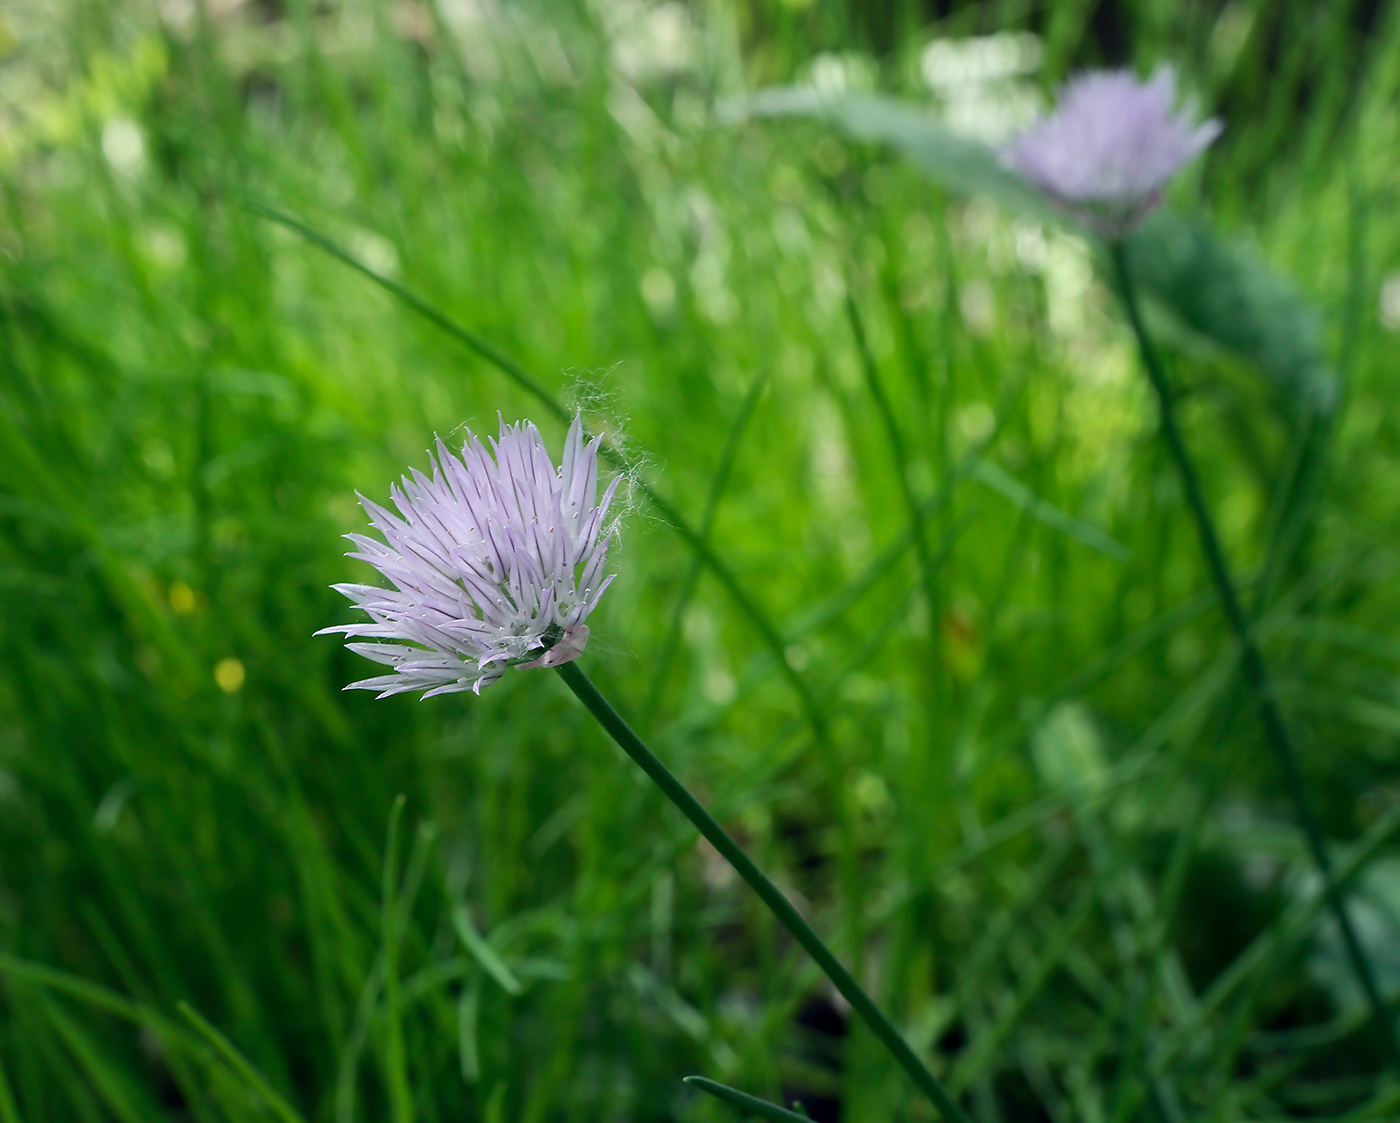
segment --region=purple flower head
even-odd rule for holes
[[[469,431],[460,459],[438,439],[430,477],[415,469],[389,490],[398,515],[360,496],[361,504],[386,542],[361,534],[346,535],[359,549],[346,556],[370,562],[392,585],[392,589],[351,583],[333,586],[369,614],[370,622],[323,629],[375,641],[346,644],[351,650],[392,668],[392,672],[346,686],[380,691],[379,697],[424,689],[423,697],[470,689],[478,693],[513,665],[553,666],[581,656],[590,631],[584,622],[614,577],[604,576],[610,535],[603,524],[621,476],[614,479],[598,502],[597,437],[585,445],[577,416],[568,430],[561,467],[556,469],[534,424],[501,425],[490,451]]]
[[[1170,67],[1160,67],[1146,83],[1127,71],[1098,71],[1077,75],[1063,87],[1055,112],[1036,123],[1009,144],[1002,153],[1002,163],[1035,185],[1070,213],[1108,238],[1117,238],[1132,228],[1158,204],[1163,189],[1175,173],[1201,153],[1221,133],[1222,123],[1215,119],[1197,124],[1193,111],[1177,109],[1175,74]]]

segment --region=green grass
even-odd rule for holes
[[[1185,426],[1236,570],[1251,578],[1273,550],[1279,566],[1248,590],[1336,862],[1366,891],[1357,919],[1392,997],[1400,990],[1400,567],[1400,429],[1393,406],[1396,333],[1380,321],[1379,289],[1399,268],[1400,8],[1315,5],[980,5],[928,26],[917,6],[694,5],[684,69],[628,78],[617,25],[585,5],[327,4],[165,5],[19,2],[0,12],[0,864],[0,1120],[728,1120],[733,1110],[680,1082],[689,1073],[850,1121],[933,1118],[904,1077],[742,885],[548,674],[516,670],[483,694],[427,701],[340,693],[367,665],[315,629],[351,619],[331,582],[367,579],[337,536],[363,527],[353,491],[377,500],[438,434],[532,416],[557,451],[564,429],[523,386],[403,300],[255,208],[289,214],[497,349],[624,451],[633,480],[613,586],[594,619],[586,671],[803,910],[978,1121],[1391,1119],[1400,1091],[1369,1031],[1214,602],[1125,326],[1080,242],[937,188],[894,153],[794,119],[715,126],[716,99],[804,74],[819,50],[872,51],[879,89],[918,99],[916,56],[928,37],[1032,26],[1045,37],[1047,87],[1075,65],[1175,61],[1228,131],[1173,201],[1247,243],[1314,301],[1345,403],[1323,458],[1306,459],[1299,533],[1276,507],[1298,437],[1280,389],[1243,361],[1197,345],[1170,349]],[[643,483],[701,534],[729,584],[656,512]]]

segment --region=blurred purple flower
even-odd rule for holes
[[[1201,153],[1221,132],[1223,125],[1216,118],[1199,124],[1190,108],[1177,111],[1175,74],[1170,67],[1160,67],[1146,83],[1127,71],[1098,71],[1078,75],[1063,86],[1056,111],[1030,127],[1002,151],[1002,163],[1038,187],[1071,214],[1110,239],[1120,237],[1145,217],[1159,202],[1162,191],[1174,174]]]
[[[424,689],[424,697],[470,689],[478,693],[513,665],[553,666],[581,656],[588,637],[587,618],[614,577],[603,577],[610,537],[603,523],[621,476],[614,479],[598,503],[597,438],[584,445],[580,418],[568,430],[561,467],[557,471],[534,424],[501,425],[490,453],[470,431],[460,459],[438,440],[431,478],[415,469],[389,492],[402,518],[361,496],[362,505],[388,544],[362,534],[346,535],[360,549],[347,555],[370,563],[393,584],[391,589],[353,583],[333,586],[367,612],[371,622],[327,628],[316,634],[343,633],[377,641],[346,644],[351,650],[393,668],[393,672],[346,686],[380,691],[379,697]]]

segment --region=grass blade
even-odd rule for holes
[[[453,927],[463,944],[486,972],[509,994],[516,997],[522,993],[522,985],[510,969],[473,924],[468,908],[463,902],[453,908],[451,916]]]
[[[397,906],[398,862],[398,829],[407,797],[401,793],[394,800],[390,813],[382,878],[381,930],[383,945],[384,1012],[386,1033],[385,1056],[386,1079],[395,1123],[412,1123],[414,1116],[414,1103],[407,1073],[407,1061],[403,1039],[402,1014],[399,991],[398,956],[400,933],[400,918]]]
[[[683,1077],[685,1083],[701,1090],[749,1114],[778,1123],[810,1123],[810,1117],[781,1107],[770,1102],[701,1076]]]
[[[723,492],[728,480],[744,432],[768,380],[768,372],[764,371],[754,378],[727,432],[712,478],[700,524],[698,534],[708,540]],[[659,654],[643,716],[648,722],[653,718],[660,701],[670,663],[679,642],[684,615],[694,593],[701,570],[701,558],[697,555],[693,559],[683,579]]]
[[[229,1067],[250,1089],[258,1094],[281,1123],[306,1123],[303,1117],[267,1081],[218,1029],[210,1023],[187,1002],[183,1001],[177,1003],[177,1009],[199,1036],[207,1042]]]

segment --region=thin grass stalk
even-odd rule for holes
[[[0,1063],[0,1123],[22,1123],[22,1118],[19,1112],[10,1084],[6,1075],[3,1063]]]
[[[151,1009],[157,1001],[102,912],[89,900],[78,907],[87,926],[116,970],[123,984],[136,1000]],[[191,1117],[199,1123],[208,1123],[216,1118],[214,1111],[203,1099],[204,1078],[197,1071],[187,1050],[168,1049],[164,1055],[173,1081],[185,1097]],[[0,1123],[7,1123],[1,1112]]]
[[[1202,784],[1191,799],[1190,810],[1171,852],[1153,911],[1146,919],[1142,968],[1148,981],[1167,970],[1170,952],[1170,923],[1184,889],[1188,864],[1206,819],[1207,812],[1234,763],[1238,748],[1229,746],[1227,738],[1242,707],[1239,695],[1231,694],[1224,699],[1208,741],[1212,747]],[[1114,1123],[1123,1123],[1139,1105],[1141,1072],[1124,1065],[1114,1085],[1110,1101],[1115,1106]],[[1151,992],[1143,988],[1139,1010],[1127,1016],[1131,1035],[1141,1037],[1147,1033],[1147,1002]],[[1286,612],[1290,601],[1303,598],[1311,589],[1311,583],[1305,583],[1302,590],[1291,590],[1276,606],[1276,612]],[[1105,1037],[1088,1054],[1091,1062],[1107,1050],[1109,1041]],[[1137,1043],[1131,1039],[1125,1053],[1136,1057]],[[1147,1078],[1155,1083],[1162,1075],[1158,1073]],[[1230,678],[1238,671],[1233,665],[1227,673]],[[1270,622],[1263,620],[1260,631],[1267,630]]]
[[[1235,992],[1243,991],[1232,1016],[1235,1022],[1245,1017],[1258,999],[1264,984],[1275,976],[1278,966],[1296,953],[1297,946],[1311,928],[1318,914],[1325,908],[1325,895],[1296,903],[1285,916],[1260,934],[1216,979],[1202,995],[1188,1019],[1169,1030],[1149,1058],[1147,1077],[1155,1083],[1189,1047],[1197,1047],[1208,1032],[1207,1023]],[[1342,886],[1356,876],[1362,868],[1378,854],[1400,828],[1400,809],[1393,809],[1374,824],[1343,856],[1337,867],[1335,881]],[[1128,1085],[1118,1118],[1131,1118],[1141,1103],[1144,1088],[1141,1084]],[[1215,1053],[1225,1051],[1219,1036],[1210,1046]],[[1101,1047],[1089,1051],[1093,1057],[1105,1050]]]
[[[148,1098],[142,1095],[143,1089],[105,1055],[87,1027],[73,1020],[56,998],[41,992],[37,997],[46,1017],[78,1070],[86,1081],[87,1088],[119,1123],[147,1123],[153,1106]]]
[[[361,988],[354,1019],[350,1030],[341,1047],[338,1059],[334,1095],[334,1116],[337,1123],[353,1123],[354,1113],[355,1088],[359,1062],[367,1043],[384,978],[384,953],[381,949]]]
[[[945,474],[937,490],[920,504],[918,520],[908,523],[897,536],[853,578],[835,593],[800,613],[789,622],[785,633],[787,642],[793,643],[819,630],[839,617],[867,592],[886,574],[896,566],[913,541],[916,527],[926,525],[954,500],[958,485],[975,473],[978,466],[999,437],[1008,415],[1008,410],[1003,408],[996,412],[997,421],[992,431],[965,454],[958,463]],[[999,404],[1009,406],[1022,384],[1019,380]]]
[[[1008,955],[1008,947],[1017,929],[1032,924],[1031,907],[1047,898],[1055,879],[1062,874],[1072,851],[1070,844],[1060,841],[1047,850],[1025,874],[1014,896],[1000,911],[984,922],[977,943],[963,962],[956,983],[940,1004],[935,1020],[923,1030],[930,1039],[937,1039],[962,1018],[976,996],[993,987],[995,975]]]
[[[1332,427],[1328,420],[1308,414],[1301,419],[1290,443],[1282,482],[1275,492],[1267,518],[1266,552],[1253,593],[1252,616],[1258,618],[1266,609],[1275,588],[1300,544],[1327,465]]]
[[[833,699],[839,698],[842,685],[856,672],[869,666],[891,636],[907,621],[911,606],[919,594],[921,585],[915,583],[892,602],[883,618],[867,633],[858,647],[850,651],[835,670],[819,684],[824,698]],[[979,510],[974,504],[943,532],[933,559],[935,570],[940,569],[965,529],[969,526]],[[775,751],[799,732],[803,719],[791,718],[770,742],[762,755]],[[716,718],[704,727],[707,732],[720,723]],[[697,735],[697,730],[691,730],[691,736]],[[821,673],[812,676],[821,680]]]
[[[1172,848],[1152,915],[1147,918],[1140,967],[1143,984],[1128,1015],[1128,1042],[1124,1053],[1135,1058],[1141,1058],[1147,1037],[1153,981],[1167,968],[1167,958],[1171,952],[1171,922],[1186,885],[1186,874],[1209,810],[1235,758],[1235,753],[1229,750],[1227,739],[1239,711],[1238,694],[1230,693],[1216,721],[1216,730],[1210,741],[1214,748],[1200,787],[1193,795],[1185,822]],[[1109,1099],[1117,1107],[1113,1119],[1118,1123],[1126,1118],[1125,1110],[1132,1100],[1131,1091],[1142,1077],[1140,1069],[1125,1065]],[[1183,758],[1180,768],[1187,767]]]
[[[384,968],[385,1068],[393,1123],[412,1123],[415,1115],[414,1100],[407,1073],[407,1059],[404,1045],[398,971],[398,956],[400,932],[396,887],[398,872],[398,829],[405,802],[404,794],[395,798],[391,808],[382,878],[382,932]]]
[[[950,1083],[954,1091],[959,1093],[991,1075],[993,1060],[1074,945],[1083,926],[1087,923],[1100,896],[1099,888],[1093,878],[1080,885],[1075,898],[1057,918],[1050,930],[1036,933],[1042,949],[1012,992],[1006,1004],[995,1011],[986,1027],[973,1035],[973,1043],[952,1073]]]
[[[941,653],[939,643],[940,610],[935,565],[926,534],[927,523],[911,480],[908,450],[891,402],[882,382],[877,361],[871,349],[864,324],[852,293],[854,277],[847,275],[845,310],[868,391],[875,404],[883,427],[899,489],[908,517],[925,609],[926,666],[922,691],[927,723],[927,751],[912,754],[910,788],[921,793],[927,786],[926,772],[940,733],[940,718],[946,711],[941,696]]]
[[[274,1117],[284,1123],[305,1123],[303,1117],[268,1082],[262,1075],[223,1034],[187,1002],[177,1002],[178,1011],[198,1034],[211,1046],[220,1058],[246,1086],[260,1098]]]
[[[684,1083],[695,1087],[724,1102],[728,1103],[746,1114],[779,1123],[810,1123],[810,1116],[793,1111],[701,1076],[684,1077]]]
[[[1257,1032],[1256,1009],[1265,997],[1270,983],[1285,962],[1290,951],[1296,955],[1296,949],[1290,949],[1281,941],[1277,947],[1268,950],[1268,957],[1240,986],[1241,992],[1222,1029],[1215,1035],[1210,1052],[1211,1066],[1205,1077],[1206,1101],[1218,1105],[1233,1094],[1238,1055],[1246,1048],[1252,1034]],[[1355,872],[1347,871],[1340,874],[1335,880],[1344,883],[1354,883]],[[1217,1123],[1224,1118],[1217,1105],[1210,1118],[1210,1123]],[[1362,867],[1358,862],[1356,872]]]
[[[737,455],[740,442],[768,380],[768,371],[764,370],[753,379],[744,399],[729,428],[716,465],[697,534],[708,541],[723,493]],[[653,718],[660,702],[670,664],[679,641],[685,612],[691,601],[703,567],[701,558],[695,554],[687,568],[659,654],[644,714],[648,723]]]
[[[1162,436],[1168,448],[1190,508],[1205,559],[1227,621],[1239,645],[1242,668],[1259,706],[1266,738],[1274,752],[1314,863],[1323,880],[1327,904],[1339,927],[1350,964],[1372,1010],[1374,1026],[1390,1064],[1400,1070],[1400,1052],[1395,1041],[1391,1013],[1380,993],[1371,964],[1360,944],[1340,890],[1332,875],[1332,865],[1306,788],[1293,739],[1279,707],[1268,666],[1250,628],[1211,515],[1205,501],[1198,476],[1177,421],[1172,393],[1162,364],[1144,324],[1122,242],[1114,242],[1109,249],[1120,296],[1139,347],[1144,369],[1158,402]]]
[[[912,539],[921,577],[927,614],[929,694],[930,706],[936,705],[938,668],[941,661],[938,646],[938,593],[931,554],[925,533],[925,521],[922,505],[915,494],[910,477],[907,448],[892,406],[879,375],[878,365],[869,345],[864,325],[851,292],[851,285],[848,279],[845,301],[846,312],[867,386],[884,428],[900,489],[907,510]]]
[[[1260,1058],[1258,1074],[1236,1084],[1224,1094],[1215,1099],[1211,1121],[1242,1118],[1250,1109],[1257,1111],[1271,1091],[1334,1048],[1345,1038],[1364,1026],[1370,1015],[1364,1007],[1353,1007],[1352,1011],[1327,1024],[1325,1033],[1301,1038],[1282,1059],[1271,1062]]]
[[[785,896],[680,781],[626,723],[576,663],[570,662],[555,668],[568,687],[607,732],[745,880],[774,915],[812,958],[948,1123],[972,1123],[941,1082],[926,1067],[898,1031]]]

